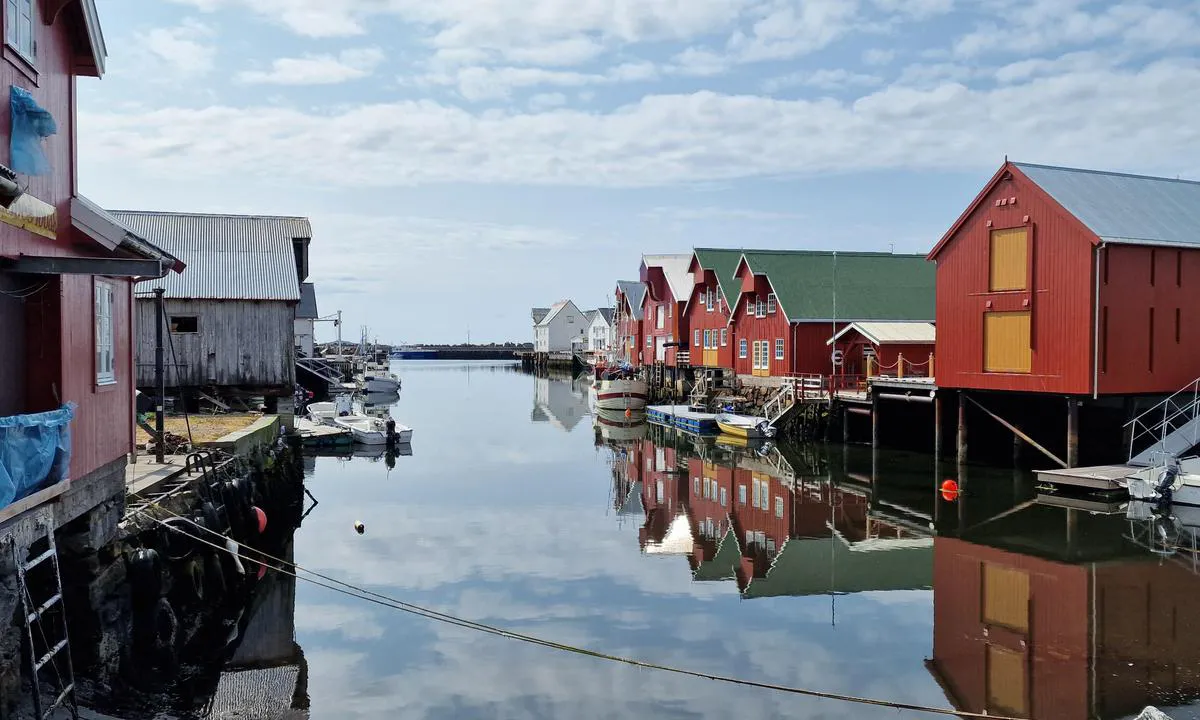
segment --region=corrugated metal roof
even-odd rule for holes
[[[727,306],[732,307],[737,301],[741,293],[741,287],[735,276],[736,271],[739,265],[744,250],[712,248],[695,248],[694,254],[701,267],[706,270],[713,270],[716,276],[719,288],[725,300]]]
[[[1200,182],[1193,181],[1021,163],[1011,163],[1100,238],[1108,242],[1121,243],[1200,247]]]
[[[935,327],[933,323],[921,322],[888,322],[858,322],[852,323],[841,330],[826,343],[830,344],[850,331],[857,331],[874,344],[930,344],[935,342]]]
[[[632,319],[637,320],[643,320],[642,304],[646,293],[646,285],[640,281],[618,281],[617,285],[622,294],[627,298],[630,308]]]
[[[685,302],[689,300],[695,283],[692,273],[688,271],[691,261],[691,254],[671,254],[669,255],[643,255],[643,261],[647,267],[658,267],[662,268],[666,280],[676,302]]]
[[[315,285],[312,283],[300,283],[301,296],[299,304],[296,310],[296,318],[301,319],[315,319],[319,317],[315,293]]]
[[[136,234],[147,239],[186,263],[187,271],[161,279],[138,283],[136,290],[139,294],[164,286],[167,298],[200,299],[242,299],[299,301],[301,297],[292,244],[293,238],[312,238],[311,226],[307,218],[295,217],[217,215],[131,211],[110,211],[111,215]]]

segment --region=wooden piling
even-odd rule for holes
[[[844,404],[842,406],[842,441],[844,445],[848,444],[850,440],[850,434],[849,421],[850,411],[849,407]]]
[[[957,464],[961,466],[967,464],[968,450],[968,440],[966,414],[966,409],[968,398],[965,392],[960,391],[958,395],[958,419],[957,442]]]
[[[1019,436],[1014,433],[1013,438],[1013,467],[1017,469],[1020,465],[1023,441]]]
[[[1079,413],[1078,409],[1079,403],[1078,399],[1070,396],[1067,400],[1067,450],[1066,463],[1068,468],[1073,468],[1078,466],[1079,439]]]
[[[871,445],[873,450],[879,449],[879,398],[877,393],[872,392],[871,397],[871,410],[872,432]]]
[[[941,393],[934,396],[934,456],[940,461],[943,451],[943,402]]]

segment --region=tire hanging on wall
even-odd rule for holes
[[[227,586],[224,568],[218,550],[207,554],[205,558],[205,571],[206,593],[210,603],[216,603],[223,599],[227,591]]]

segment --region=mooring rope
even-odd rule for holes
[[[337,579],[247,546],[241,546],[262,559],[244,558],[265,565],[287,576],[306,581],[348,596],[446,624],[600,660],[689,677],[790,694],[900,710],[983,720],[1024,720],[1019,718],[983,713],[970,712],[789,686],[681,668],[612,654],[557,642],[461,618],[400,600]],[[142,509],[137,511],[173,531],[222,552],[234,553],[225,546],[184,531],[177,525],[170,524]],[[203,526],[186,517],[158,507],[164,513],[226,540],[227,536]],[[314,577],[305,577],[298,573],[305,573]],[[263,559],[278,564],[272,566]]]

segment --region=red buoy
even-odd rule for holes
[[[625,416],[627,419],[632,417],[632,410],[630,409],[626,409],[625,412]]]
[[[958,484],[955,480],[946,478],[941,485],[941,496],[946,500],[951,502],[957,499],[959,492],[959,488]]]
[[[257,575],[257,579],[260,580],[265,576],[268,567],[264,564],[260,564],[259,569]]]
[[[260,508],[256,506],[252,506],[252,509],[257,519],[257,524],[259,534],[264,533],[267,526],[267,517],[264,511]]]

